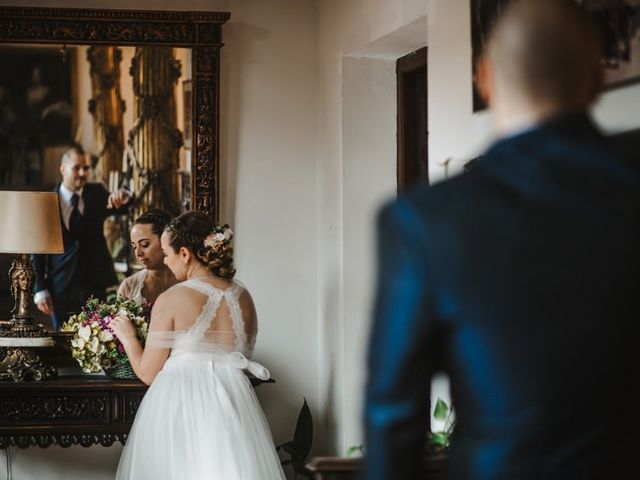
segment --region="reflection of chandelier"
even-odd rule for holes
[[[165,179],[168,174],[177,177],[177,167],[171,162],[167,162],[163,165],[159,165],[157,169],[145,168],[138,159],[134,150],[129,144],[124,151],[124,163],[126,166],[126,173],[127,183],[130,189],[135,195],[133,206],[136,217],[151,208],[160,208],[173,215],[177,215],[182,211],[177,197],[172,198],[171,191],[167,191]]]
[[[177,128],[175,95],[174,91],[176,83],[181,74],[180,64],[174,57],[172,47],[137,47],[130,70],[133,80],[134,100],[134,124],[128,135],[128,145],[126,153],[126,165],[132,191],[136,194],[136,203],[134,215],[138,215],[151,208],[160,208],[174,215],[180,214],[179,183],[178,169],[179,163],[179,150],[182,145],[182,134]]]
[[[125,109],[125,101],[121,98],[120,87],[120,63],[123,55],[119,48],[110,46],[93,46],[88,48],[87,56],[90,66],[93,96],[89,103],[89,109],[94,119],[94,136],[98,149],[98,161],[95,167],[96,180],[108,185],[110,191],[118,187],[112,183],[112,174],[120,170],[124,146],[123,123],[123,116]]]

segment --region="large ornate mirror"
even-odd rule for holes
[[[191,124],[191,131],[184,140],[191,146],[188,167],[191,173],[189,182],[190,206],[206,213],[217,219],[219,210],[218,177],[219,133],[219,51],[222,46],[221,27],[229,17],[229,13],[211,12],[147,12],[128,10],[94,10],[0,7],[0,41],[6,48],[9,44],[54,45],[69,62],[73,61],[71,47],[85,48],[138,46],[173,47],[188,49],[186,65],[182,65],[182,81],[187,81],[184,98],[191,101],[191,115],[185,121],[187,127]],[[34,83],[30,101],[35,104],[44,91],[42,83],[42,67],[39,72],[37,68],[31,68],[29,82]],[[63,112],[65,105],[59,101],[58,113]],[[11,67],[2,69],[7,76],[11,74]],[[55,109],[48,118],[55,118]],[[151,107],[151,101],[144,107]]]
[[[139,215],[145,207],[159,207],[175,215],[186,209],[198,209],[217,219],[219,210],[219,141],[219,53],[222,46],[221,27],[229,18],[228,12],[149,12],[126,10],[95,10],[0,7],[0,62],[4,63],[0,76],[0,189],[27,189],[50,190],[59,180],[60,155],[72,144],[78,143],[93,157],[93,181],[100,181],[111,191],[124,186],[149,200],[134,212]],[[4,274],[8,256],[2,254],[0,263],[0,308],[3,314],[7,312],[9,284]]]

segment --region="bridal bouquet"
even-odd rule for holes
[[[71,351],[73,356],[82,368],[84,372],[93,373],[103,370],[107,372],[129,364],[122,344],[115,336],[110,327],[110,323],[115,316],[124,316],[129,318],[135,326],[139,339],[143,344],[148,331],[150,312],[150,305],[141,305],[132,300],[117,297],[115,301],[108,303],[92,298],[88,300],[81,313],[71,316],[61,327],[62,331],[73,332],[73,338],[71,342]],[[136,378],[131,374],[124,377]]]

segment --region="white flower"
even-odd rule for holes
[[[233,236],[233,231],[226,225],[222,230],[210,233],[205,239],[203,243],[206,247],[213,248],[216,244],[231,240]]]
[[[98,338],[94,337],[88,342],[87,347],[91,352],[96,353],[97,353],[98,349],[100,345]]]
[[[80,338],[74,338],[71,343],[73,347],[78,348],[76,349],[82,350],[85,346],[86,343],[84,339]]]
[[[101,330],[98,335],[98,339],[102,342],[107,342],[112,341],[113,337],[112,333],[107,330]]]
[[[91,327],[87,325],[87,326],[80,327],[78,330],[78,335],[83,341],[88,342],[91,336]]]
[[[217,242],[216,238],[216,234],[210,234],[205,238],[203,243],[205,247],[212,248]]]

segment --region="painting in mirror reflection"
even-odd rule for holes
[[[0,52],[0,64],[10,67],[0,70],[0,182],[3,187],[37,185],[53,185],[57,179],[43,176],[45,168],[44,152],[58,145],[69,145],[72,141],[72,121],[73,117],[72,102],[72,79],[74,74],[75,50],[60,52],[56,49],[48,48],[2,48]]]

